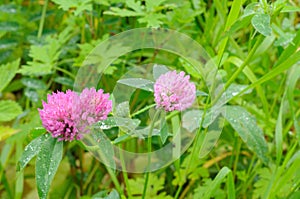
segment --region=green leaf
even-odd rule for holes
[[[36,166],[36,181],[38,192],[39,197],[43,199],[46,199],[49,191],[50,186],[55,174],[62,159],[63,147],[63,142],[49,136],[43,143],[38,154],[37,153]]]
[[[257,126],[255,117],[253,116],[249,113],[243,108],[239,106],[225,106],[222,110],[222,114],[235,130],[250,149],[256,153],[258,157],[262,160],[263,164],[268,162],[268,157],[265,155],[268,153],[268,149],[267,144],[265,140],[264,135],[261,129]]]
[[[159,28],[163,23],[161,20],[165,18],[166,16],[162,14],[158,13],[150,13],[138,19],[138,22],[141,23],[146,23],[147,25],[147,27],[155,28]]]
[[[93,128],[102,129],[110,129],[114,127],[118,127],[122,129],[125,132],[129,133],[133,131],[139,126],[140,122],[140,120],[136,119],[127,118],[117,117],[108,117],[106,120],[100,121],[93,125],[95,127]]]
[[[115,112],[114,110],[114,114],[117,118],[118,117],[128,118],[130,115],[130,110],[129,103],[128,101],[124,101],[117,105]]]
[[[179,58],[179,60],[181,64],[185,69],[187,73],[196,78],[201,78],[201,74],[200,71],[199,71],[192,65],[183,59],[181,58]]]
[[[184,113],[182,119],[182,127],[186,129],[190,132],[192,132],[198,128],[200,127],[200,123],[202,118],[203,112],[202,110],[191,110]]]
[[[24,77],[26,78],[22,78],[21,80],[22,84],[29,88],[35,89],[38,90],[44,90],[48,87],[47,86],[44,82],[44,81],[38,79],[30,78]]]
[[[0,101],[0,122],[3,121],[9,121],[15,118],[20,114],[22,113],[22,109],[19,104],[13,101],[7,100],[4,100]]]
[[[4,21],[6,22],[0,22],[0,31],[11,32],[18,31],[19,29],[19,24],[16,22]]]
[[[147,11],[153,11],[153,10],[167,0],[146,0],[146,5]]]
[[[17,60],[6,64],[0,65],[0,93],[5,88],[14,77],[18,69],[20,63],[20,59]]]
[[[19,131],[18,129],[14,129],[10,127],[6,126],[4,126],[0,125],[0,141],[2,141],[6,139]]]
[[[91,132],[82,139],[82,141],[85,145],[86,149],[90,151],[97,159],[101,161],[106,165],[114,169],[116,168],[116,165],[114,159],[114,151],[112,143],[102,131],[102,130],[97,129],[93,129],[93,131]]]
[[[200,158],[204,158],[213,148],[216,144],[219,139],[222,132],[220,129],[220,125],[222,125],[224,121],[222,121],[223,118],[219,116],[220,117],[216,117],[212,123],[207,126],[208,130],[206,133],[202,133],[202,137],[203,141],[200,148],[199,155]]]
[[[230,101],[235,96],[236,96],[246,88],[247,88],[248,85],[245,85],[235,84],[234,83],[230,85],[226,91],[224,91],[224,92],[220,98],[216,103],[214,106],[216,107],[220,107]],[[248,91],[243,93],[243,94],[247,94],[251,92],[253,90],[246,90]]]
[[[20,158],[18,162],[17,171],[20,171],[24,169],[25,167],[29,162],[32,158],[38,154],[46,138],[48,138],[49,135],[48,134],[44,134],[40,136],[31,141],[25,148],[23,153]]]
[[[130,86],[136,88],[142,89],[148,91],[153,92],[153,84],[155,84],[151,81],[146,79],[140,78],[128,78],[126,79],[122,79],[118,80],[118,84],[119,83]]]
[[[2,39],[1,37],[0,44],[0,50],[7,50],[15,48],[18,44],[18,42],[16,40],[12,39]],[[3,53],[5,56],[5,53],[4,52],[0,52]],[[1,56],[3,56],[2,54]]]
[[[30,47],[30,51],[29,55],[33,60],[34,61],[29,61],[28,60],[27,65],[23,65],[21,69],[18,72],[24,75],[29,75],[40,76],[50,74],[52,73],[52,70],[58,60],[59,56],[61,52],[61,47],[62,43],[59,39],[55,38],[48,37],[46,40],[46,44],[42,45],[33,45]]]
[[[135,0],[126,0],[126,4],[127,6],[135,11],[140,13],[144,11],[141,10],[143,9],[141,5],[141,2],[137,1],[136,3]]]
[[[167,73],[169,70],[165,65],[161,65],[155,64],[153,67],[153,76],[155,80],[157,79],[163,74]]]
[[[108,196],[107,196],[102,199],[120,199],[120,197],[118,193],[115,189],[113,189]]]
[[[117,7],[113,7],[109,10],[111,11],[105,11],[104,14],[109,15],[124,17],[131,17],[142,16],[145,14],[143,13],[137,12],[125,9],[121,9]]]
[[[160,128],[159,135],[161,139],[163,145],[166,142],[169,135],[169,133],[167,132],[169,132],[167,123],[166,122],[165,118],[166,117],[161,117],[160,122]],[[165,116],[165,114],[163,115]]]
[[[269,15],[267,14],[258,14],[254,15],[251,21],[252,24],[255,29],[260,33],[265,36],[270,36],[272,31],[270,24],[270,20],[271,20]]]
[[[73,87],[74,85],[74,80],[70,79],[72,78],[64,77],[56,77],[55,79],[54,77],[54,82],[56,82],[62,85],[68,86],[69,87]]]
[[[59,5],[59,8],[63,9],[64,11],[68,11],[69,9],[73,9],[74,15],[77,16],[83,12],[84,11],[92,11],[92,5],[91,0],[87,0],[83,1],[79,0],[51,0],[55,3]]]
[[[230,173],[231,173],[231,170],[229,168],[225,167],[223,167],[219,172],[215,178],[210,185],[211,186],[208,186],[204,195],[202,198],[204,199],[208,199],[212,197],[211,196],[214,192],[214,191],[218,189],[219,185],[223,182],[226,176]]]

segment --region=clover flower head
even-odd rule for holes
[[[60,92],[49,94],[47,97],[47,103],[43,101],[43,109],[38,109],[39,111],[43,126],[45,127],[47,131],[51,133],[53,137],[57,138],[61,141],[71,141],[75,139],[79,140],[84,136],[82,135],[90,132],[90,126],[100,120],[105,120],[112,108],[112,102],[109,98],[109,94],[104,94],[102,89],[96,91],[95,87],[90,89],[86,88],[82,92],[79,96],[75,91],[67,90],[66,93]]]
[[[156,81],[154,85],[154,95],[157,108],[162,108],[167,111],[171,111],[176,110],[182,111],[190,107],[194,103],[196,96],[196,88],[194,84],[190,82],[190,76],[181,71],[181,72],[177,73],[176,71],[170,71],[166,73],[161,75]]]
[[[47,103],[43,101],[43,109],[38,109],[39,111],[43,126],[45,127],[48,132],[51,132],[52,136],[61,140],[70,141],[76,139],[80,139],[81,137],[76,126],[76,121],[74,120],[74,116],[78,111],[75,109],[78,107],[73,106],[74,102],[76,101],[78,97],[77,93],[67,89],[66,93],[60,92],[48,94],[47,99]]]
[[[112,102],[109,98],[109,94],[104,94],[102,89],[98,90],[97,92],[95,88],[85,88],[82,92],[79,97],[80,98],[79,103],[78,105],[81,106],[80,120],[78,124],[79,126],[80,131],[87,133],[90,131],[85,127],[88,127],[93,124],[101,120],[103,120],[107,119],[107,115],[111,112],[112,108]]]

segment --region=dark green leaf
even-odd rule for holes
[[[253,116],[249,113],[243,108],[239,106],[225,106],[222,110],[222,114],[235,130],[251,150],[255,152],[260,159],[265,163],[269,162],[268,161],[268,157],[266,156],[268,152],[268,148],[262,131],[257,125],[255,117]]]
[[[36,79],[32,78],[30,78],[24,77],[26,78],[22,78],[21,81],[26,87],[39,90],[43,90],[47,88],[47,85],[41,80]]]
[[[15,31],[19,30],[19,24],[17,22],[13,22],[7,21],[5,22],[0,22],[0,31],[12,32]]]
[[[38,154],[46,138],[49,138],[49,136],[48,134],[44,134],[40,136],[31,141],[25,148],[23,153],[21,157],[18,162],[17,171],[20,171],[24,169],[25,167],[29,162],[32,158]]]
[[[39,197],[43,199],[46,199],[49,191],[50,186],[55,174],[62,159],[63,147],[63,142],[59,141],[55,138],[50,137],[44,141],[37,156],[36,163],[36,181],[38,192]]]
[[[54,77],[54,82],[56,82],[63,85],[70,87],[73,87],[74,83],[74,80],[71,79],[67,77],[56,77],[55,79]]]

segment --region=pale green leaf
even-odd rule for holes
[[[20,114],[22,113],[22,109],[18,103],[14,101],[7,100],[4,100],[0,101],[0,122],[3,121],[9,121],[15,118]]]
[[[13,78],[15,75],[18,69],[20,63],[20,59],[17,60],[6,64],[0,65],[0,93],[6,87]]]
[[[6,139],[19,131],[18,129],[14,129],[10,127],[6,126],[2,126],[1,124],[0,129],[0,141],[2,141]]]
[[[265,36],[270,36],[272,31],[270,24],[270,20],[271,20],[269,15],[267,14],[258,14],[254,15],[251,21],[252,24],[255,29],[260,33]]]
[[[153,84],[155,84],[151,81],[146,79],[140,78],[129,78],[125,79],[122,79],[118,80],[118,84],[119,83],[136,88],[142,89],[148,91],[153,92]]]

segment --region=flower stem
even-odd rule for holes
[[[148,167],[146,171],[147,172],[146,175],[144,186],[143,192],[142,199],[145,199],[146,195],[147,188],[149,180],[150,169],[151,161],[152,142],[152,135],[155,124],[155,122],[159,115],[160,111],[158,111],[160,110],[156,111],[154,115],[153,120],[151,123],[148,136],[147,149],[148,147]]]
[[[75,75],[68,71],[62,68],[55,66],[57,67],[53,68],[64,73],[69,76],[73,79],[77,78],[75,76]]]
[[[196,151],[199,151],[199,147],[201,147],[202,141],[204,140],[200,139],[201,132],[201,128],[203,124],[205,116],[206,116],[207,108],[208,108],[208,104],[210,100],[211,99],[207,98],[206,103],[206,105],[203,112],[202,118],[199,125],[199,130],[197,132],[195,140],[193,145],[192,148],[191,154],[188,161],[189,161],[189,163],[186,169],[184,174],[184,178],[186,178],[189,172],[190,167],[192,160],[197,157],[195,157]],[[179,187],[178,188],[174,198],[176,199],[179,198],[179,194],[180,194],[183,187],[183,183],[180,183]],[[206,128],[203,133],[206,133],[208,129],[209,128]]]
[[[253,47],[250,51],[247,57],[241,66],[235,72],[226,83],[224,87],[224,91],[223,89],[212,102],[211,105],[213,106],[220,98],[224,92],[234,81],[237,77],[244,69],[248,64],[249,62],[252,58],[257,49],[261,43],[264,37],[261,34],[256,41]]]
[[[142,113],[146,111],[147,110],[148,110],[153,107],[157,105],[156,104],[152,104],[150,105],[149,105],[138,111],[132,114],[131,117],[133,117]]]
[[[122,169],[122,172],[124,180],[126,186],[126,190],[127,192],[128,198],[132,198],[131,190],[130,187],[128,179],[128,175],[126,169],[126,167],[124,159],[123,153],[124,152],[120,151],[120,157]]]
[[[38,33],[37,37],[39,38],[37,39],[41,38],[43,30],[45,19],[46,13],[48,2],[48,0],[45,0],[43,7],[42,14],[40,21]]]

